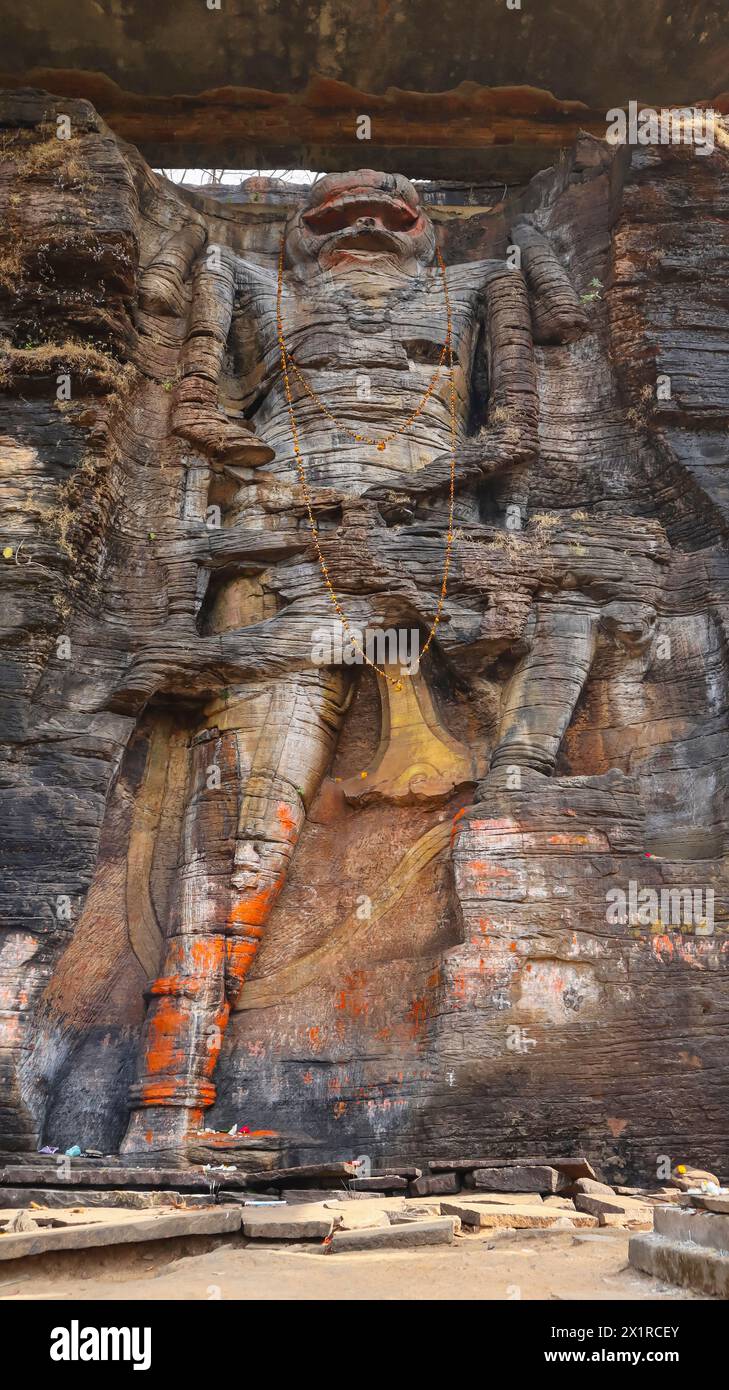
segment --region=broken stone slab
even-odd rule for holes
[[[211,1179],[219,1184],[223,1178],[228,1186],[245,1187],[247,1179],[237,1171],[213,1172],[209,1176],[196,1169],[158,1169],[147,1167],[131,1168],[120,1166],[106,1166],[92,1167],[70,1159],[67,1170],[55,1165],[8,1165],[0,1171],[0,1190],[6,1186],[15,1187],[23,1186],[61,1188],[67,1184],[69,1188],[114,1189],[121,1190],[141,1188],[145,1190],[169,1188],[179,1192],[190,1191],[209,1191]]]
[[[175,1151],[188,1156],[193,1145],[218,1152],[243,1153],[275,1152],[279,1155],[292,1151],[306,1142],[306,1135],[277,1135],[272,1132],[237,1133],[233,1134],[226,1131],[202,1131],[189,1135],[183,1147]]]
[[[412,1221],[381,1228],[353,1231],[335,1231],[327,1248],[330,1254],[404,1249],[430,1245],[452,1244],[459,1224],[453,1215],[425,1221]]]
[[[618,1187],[616,1185],[615,1193],[620,1196],[632,1197],[636,1200],[654,1203],[668,1203],[679,1205],[684,1202],[690,1205],[690,1200],[687,1195],[674,1188],[647,1189]]]
[[[333,1162],[274,1169],[246,1174],[246,1182],[253,1185],[297,1187],[301,1180],[313,1179],[325,1183],[333,1179],[343,1179],[349,1182],[357,1176],[357,1164],[352,1161]],[[403,1178],[403,1185],[407,1184]]]
[[[548,1195],[543,1200],[543,1204],[548,1207],[558,1208],[564,1211],[573,1212],[576,1210],[574,1202],[571,1198],[555,1195]]]
[[[283,1156],[280,1151],[268,1151],[257,1149],[251,1149],[244,1151],[234,1147],[196,1145],[187,1150],[185,1157],[190,1164],[202,1166],[209,1165],[232,1164],[239,1173],[259,1172],[265,1169],[274,1169],[280,1164]]]
[[[175,1190],[147,1191],[104,1189],[98,1191],[80,1188],[52,1188],[0,1187],[0,1205],[10,1207],[24,1207],[34,1203],[39,1207],[60,1210],[78,1206],[119,1208],[139,1210],[174,1205],[213,1204],[216,1198],[208,1192],[182,1194]]]
[[[563,1221],[567,1230],[576,1226],[597,1226],[596,1218],[574,1212],[568,1215],[559,1208],[549,1208],[544,1204],[519,1204],[515,1202],[510,1205],[494,1204],[471,1201],[463,1196],[457,1200],[441,1202],[441,1212],[445,1215],[459,1216],[465,1226],[480,1229],[521,1229],[561,1227]]]
[[[645,1202],[668,1202],[679,1204],[683,1201],[688,1201],[687,1195],[675,1188],[644,1188],[632,1186],[616,1185],[613,1189],[614,1193],[621,1197],[630,1197]]]
[[[390,1215],[380,1207],[367,1202],[344,1203],[325,1203],[325,1210],[332,1216],[335,1230],[354,1230],[378,1227],[386,1227],[390,1225]]]
[[[242,1208],[241,1228],[244,1236],[251,1239],[283,1240],[297,1241],[328,1238],[334,1229],[336,1217],[317,1204],[307,1208],[303,1204],[297,1208],[279,1207]]]
[[[615,1196],[615,1190],[612,1186],[584,1177],[579,1177],[574,1183],[570,1189],[571,1194],[574,1187],[574,1194],[579,1193],[608,1196]]]
[[[462,1194],[463,1198],[469,1203],[488,1204],[521,1205],[536,1205],[540,1206],[550,1198],[543,1199],[540,1193],[489,1192],[473,1190],[467,1192]]]
[[[410,1201],[406,1196],[399,1193],[385,1194],[343,1194],[339,1193],[335,1199],[325,1201],[322,1205],[329,1209],[342,1209],[353,1207],[369,1211],[380,1211],[386,1214],[390,1221],[397,1214],[405,1212]],[[298,1209],[298,1204],[293,1207],[295,1213]]]
[[[705,1247],[677,1241],[672,1241],[663,1236],[654,1234],[642,1234],[632,1236],[629,1243],[629,1263],[635,1268],[667,1282],[690,1288],[697,1292],[719,1297],[725,1300],[729,1298],[729,1255]]]
[[[405,1191],[408,1187],[408,1180],[404,1177],[394,1174],[378,1174],[380,1175],[354,1179],[351,1185],[353,1191],[358,1192],[376,1191],[386,1193],[392,1191]]]
[[[430,1202],[422,1202],[418,1201],[410,1202],[400,1211],[391,1210],[388,1214],[390,1222],[396,1224],[434,1218],[441,1215],[440,1201],[436,1199]]]
[[[640,1216],[602,1212],[599,1217],[599,1224],[601,1228],[613,1228],[628,1231],[652,1231],[653,1223],[650,1213]]]
[[[725,1197],[721,1196],[710,1196],[702,1194],[691,1194],[689,1200],[692,1207],[709,1212],[722,1215],[729,1215],[729,1196]]]
[[[554,1168],[572,1180],[582,1176],[596,1180],[596,1174],[590,1163],[583,1157],[553,1159],[547,1158],[497,1159],[484,1157],[476,1159],[431,1160],[428,1165],[431,1172],[460,1172],[464,1173],[478,1169],[492,1169],[496,1168],[545,1166]]]
[[[285,1188],[280,1191],[281,1198],[285,1201],[294,1204],[303,1202],[307,1203],[333,1201],[341,1199],[364,1201],[372,1200],[385,1196],[385,1192],[362,1192],[352,1191],[349,1187],[345,1189],[339,1188],[322,1189],[312,1188],[289,1189]]]
[[[0,1234],[0,1260],[8,1260],[55,1251],[74,1250],[111,1245],[135,1243],[186,1236],[231,1233],[239,1231],[241,1223],[241,1208],[217,1206],[206,1210],[182,1212],[157,1212],[154,1216],[134,1217],[113,1222],[101,1220],[19,1234]]]
[[[561,1174],[552,1166],[538,1166],[530,1167],[515,1166],[511,1167],[487,1168],[476,1169],[465,1176],[465,1186],[476,1189],[518,1193],[523,1192],[556,1193],[563,1182]]]
[[[461,1183],[459,1174],[453,1172],[427,1176],[420,1176],[408,1185],[408,1195],[412,1197],[423,1197],[431,1195],[447,1195],[457,1193],[460,1189]]]
[[[597,1181],[597,1174],[588,1160],[583,1157],[554,1160],[547,1160],[548,1164],[555,1168],[565,1176],[573,1180],[583,1177]]]
[[[393,1175],[402,1177],[410,1181],[418,1180],[422,1175],[422,1169],[413,1165],[404,1165],[394,1164],[385,1168],[377,1169],[372,1170],[369,1176],[375,1178],[380,1176],[387,1177]]]
[[[621,1217],[624,1221],[631,1220],[652,1225],[654,1208],[649,1204],[630,1198],[596,1196],[591,1194],[579,1193],[574,1198],[575,1207],[580,1211],[585,1212],[600,1218],[604,1215]],[[605,1222],[613,1225],[618,1223],[612,1222]]]

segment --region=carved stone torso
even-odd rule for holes
[[[401,427],[419,405],[437,369],[448,326],[442,275],[436,265],[418,268],[413,276],[381,271],[334,274],[312,266],[306,274],[286,272],[282,296],[282,316],[286,345],[312,388],[341,425],[376,438]],[[376,483],[388,483],[396,473],[415,473],[450,448],[448,366],[445,360],[436,386],[408,431],[389,442],[385,451],[355,441],[319,409],[292,372],[291,383],[301,447],[310,484],[358,494]],[[298,482],[276,332],[277,274],[260,266],[239,261],[239,293],[232,334],[246,377],[247,402],[259,437],[276,450],[276,458],[260,470],[292,485]],[[476,262],[448,269],[448,291],[451,303],[459,430],[465,427],[468,395],[489,263]],[[251,327],[256,338],[251,350]]]

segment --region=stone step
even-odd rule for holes
[[[670,1240],[690,1242],[702,1247],[714,1249],[729,1255],[729,1215],[720,1214],[688,1208],[663,1207],[657,1206],[654,1210],[654,1228],[656,1233]]]
[[[653,1234],[639,1234],[631,1237],[629,1244],[629,1262],[636,1269],[672,1284],[690,1288],[697,1292],[717,1297],[725,1300],[729,1298],[729,1254],[693,1244],[671,1240],[664,1236]]]

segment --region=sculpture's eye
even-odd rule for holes
[[[409,231],[417,221],[418,213],[400,199],[380,198],[353,198],[341,199],[318,208],[311,209],[303,214],[303,220],[311,231],[317,235],[328,235],[352,226],[361,219],[372,219],[386,229],[392,231]]]

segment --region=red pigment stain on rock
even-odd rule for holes
[[[344,987],[340,992],[334,1007],[349,1014],[353,1017],[359,1017],[365,1015],[369,1012],[369,1001],[361,996],[366,982],[366,972],[357,969],[344,979]]]
[[[201,974],[214,970],[219,963],[223,953],[224,938],[220,935],[208,940],[199,938],[193,941],[190,950],[190,958],[197,971]]]
[[[185,1038],[180,1036],[187,1021],[187,1010],[182,1010],[174,998],[167,996],[161,998],[150,1020],[146,1051],[146,1071],[153,1076],[171,1070],[181,1070],[185,1068],[186,1050]]]
[[[265,922],[275,901],[283,885],[285,876],[282,872],[273,884],[246,895],[231,909],[228,920],[228,926],[244,925],[248,927],[255,926],[262,926]]]
[[[284,803],[280,803],[277,808],[276,814],[280,826],[286,835],[290,837],[295,833],[297,826],[289,807]]]
[[[511,818],[493,818],[485,820],[474,820],[470,822],[470,829],[474,831],[493,830],[497,830],[520,831],[522,827],[519,822]]]
[[[226,1002],[216,1014],[214,1018],[212,1030],[209,1032],[205,1060],[203,1068],[203,1075],[210,1078],[213,1073],[221,1050],[223,1033],[228,1021],[231,1006]]]

